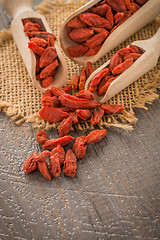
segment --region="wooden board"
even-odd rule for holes
[[[35,139],[36,133],[33,129],[30,124],[25,123],[21,126],[16,126],[4,113],[0,113],[0,226],[0,239],[10,240],[13,239],[27,240],[34,239],[71,239],[75,240],[80,239],[86,240],[105,239],[160,239],[160,147],[160,102],[158,98],[153,104],[148,106],[148,111],[140,109],[136,109],[136,115],[139,120],[132,132],[116,129],[109,129],[107,135],[103,140],[96,144],[88,146],[87,152],[85,158],[78,161],[78,169],[76,177],[72,179],[63,175],[55,180],[49,181],[42,177],[38,171],[28,175],[24,174],[22,169],[24,160],[35,151],[39,152],[40,148]],[[0,28],[9,27],[10,18],[0,9]],[[51,138],[57,137],[57,132],[53,130],[48,132]],[[73,132],[72,135],[76,137],[82,135],[82,132]],[[37,0],[35,4],[41,2]]]

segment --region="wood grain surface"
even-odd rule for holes
[[[148,110],[136,109],[136,115],[139,119],[132,132],[116,129],[109,129],[108,133],[104,139],[98,143],[88,146],[85,158],[78,160],[78,169],[76,177],[72,179],[61,174],[58,179],[47,180],[37,171],[29,175],[24,174],[23,169],[23,163],[26,158],[34,152],[40,152],[39,144],[35,140],[36,133],[33,129],[30,124],[25,123],[20,126],[16,126],[4,113],[0,112],[0,239],[9,240],[17,239],[21,240],[58,239],[56,240],[70,239],[75,240],[80,239],[84,240],[109,239],[119,240],[124,239],[130,240],[135,239],[144,240],[151,239],[160,240],[160,102],[158,98],[153,104],[148,106]],[[9,27],[11,19],[0,7],[0,29]],[[51,138],[57,137],[57,132],[53,130],[47,132]],[[71,134],[76,137],[87,133],[77,132]],[[41,2],[37,0],[34,4]]]

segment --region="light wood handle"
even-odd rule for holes
[[[27,10],[33,10],[32,7],[32,0],[1,0],[1,3],[4,10],[13,18],[19,14],[20,13]]]

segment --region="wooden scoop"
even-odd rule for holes
[[[74,58],[70,57],[66,50],[69,46],[77,45],[69,38],[68,33],[69,29],[70,29],[67,25],[68,21],[90,8],[98,2],[101,0],[92,0],[74,12],[68,17],[65,20],[60,30],[60,43],[63,50],[67,56],[75,62],[81,64],[85,65],[87,61],[89,61],[93,63],[97,61],[100,58],[105,55],[114,48],[124,41],[130,36],[146,25],[150,22],[157,16],[160,14],[160,0],[150,0],[144,4],[141,8],[130,17],[122,24],[109,35],[103,44],[103,45],[97,54],[92,56],[83,56],[76,58]]]
[[[28,47],[28,45],[29,39],[24,31],[23,22],[22,24],[22,19],[28,18],[36,23],[40,25],[40,26],[43,30],[48,32],[51,33],[51,31],[49,27],[45,18],[40,14],[39,14],[32,9],[32,0],[1,0],[2,7],[10,14],[13,19],[12,23],[11,24],[11,31],[18,48],[20,52],[27,69],[30,76],[36,88],[38,88],[41,92],[45,92],[47,88],[43,88],[40,83],[40,81],[36,80],[36,71],[35,73],[36,65],[36,59],[34,54]],[[53,86],[61,88],[65,85],[67,78],[67,65],[65,59],[62,54],[60,50],[60,48],[57,41],[55,41],[55,46],[59,60],[59,65],[57,71],[57,72],[54,76],[54,80],[52,84]],[[47,87],[50,88],[51,86]]]
[[[121,74],[110,84],[108,89],[104,96],[98,96],[96,92],[94,93],[95,97],[95,100],[101,103],[105,103],[105,102],[125,88],[150,70],[154,67],[156,66],[158,59],[160,55],[160,27],[159,29],[155,35],[151,38],[147,40],[135,41],[131,44],[139,48],[143,53],[130,67]],[[110,60],[104,64],[92,73],[88,79],[87,80],[85,85],[85,89],[88,90],[89,88],[90,83],[92,79],[98,72],[104,68],[109,65]]]

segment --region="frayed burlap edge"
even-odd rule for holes
[[[142,108],[146,110],[148,109],[146,104],[153,104],[151,103],[160,96],[156,93],[158,88],[160,89],[160,80],[159,82],[160,70],[158,72],[153,81],[152,81],[147,85],[145,87],[138,96],[130,101],[130,108],[126,110],[119,114],[104,116],[98,125],[100,129],[104,127],[108,128],[112,127],[121,128],[125,130],[133,130],[133,126],[138,120],[135,115],[133,108]],[[14,120],[17,125],[21,125],[24,122],[29,122],[33,124],[33,128],[43,128],[47,130],[54,128],[58,129],[59,123],[50,123],[45,121],[40,118],[38,114],[28,116],[24,116],[18,113],[18,109],[11,103],[0,100],[0,111],[2,111],[13,120]],[[44,15],[49,13],[52,7],[57,4],[61,5],[65,5],[65,0],[57,0],[53,2],[49,0],[44,0],[41,4],[35,7],[36,11]],[[89,121],[83,121],[73,125],[72,130],[91,130],[95,128],[93,127]],[[0,32],[0,46],[2,46],[5,41],[8,41],[13,38],[10,30],[2,29]],[[78,0],[77,5],[80,6],[88,1],[82,0]],[[160,21],[159,18],[156,18],[155,21]],[[73,0],[69,1],[72,2],[76,2]]]

